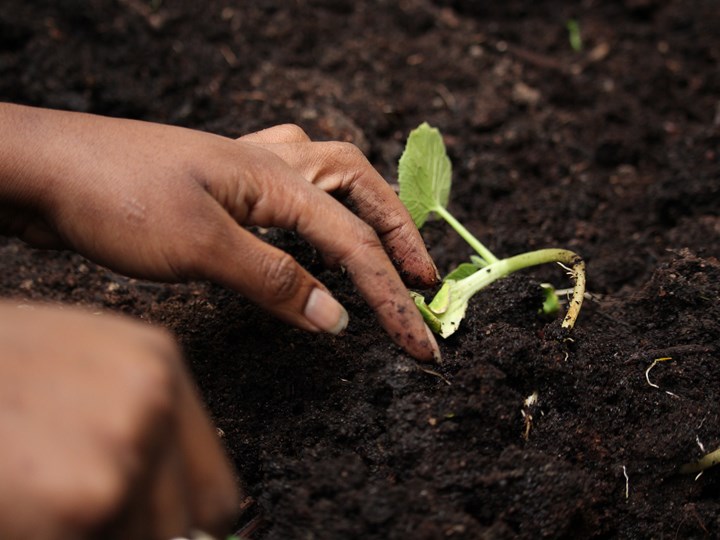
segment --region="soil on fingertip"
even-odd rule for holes
[[[164,285],[121,277],[72,253],[34,250],[15,240],[0,238],[0,294],[20,302],[37,300],[108,309],[167,327],[176,335],[249,498],[237,528],[252,539],[713,538],[720,536],[720,467],[696,476],[679,474],[679,467],[720,446],[720,18],[715,0],[520,1],[482,2],[463,0],[190,2],[5,0],[0,6],[0,100],[169,123],[234,136],[288,121],[300,125],[313,139],[349,141],[357,145],[391,184],[407,133],[424,120],[442,130],[454,166],[451,211],[499,256],[546,247],[563,247],[581,254],[587,262],[589,295],[570,340],[557,340],[558,321],[539,316],[542,281],[569,287],[563,271],[550,265],[503,279],[475,298],[458,333],[441,342],[443,365],[422,367],[393,345],[342,271],[326,269],[319,254],[292,233],[269,229],[261,237],[289,252],[324,282],[351,314],[343,336],[310,335],[282,324],[234,293],[207,283]],[[468,258],[470,249],[445,224],[430,222],[423,235],[442,273]],[[578,21],[583,49],[570,47],[567,21]],[[537,404],[524,403],[535,392]]]

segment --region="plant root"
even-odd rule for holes
[[[696,462],[685,464],[680,469],[680,474],[687,474],[700,473],[711,467],[712,467],[720,463],[720,448],[719,448],[705,455]]]

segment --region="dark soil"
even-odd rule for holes
[[[314,251],[291,233],[270,230],[266,238],[294,254],[333,290],[350,312],[351,325],[341,338],[309,335],[282,325],[238,296],[209,284],[161,285],[125,279],[69,253],[34,251],[9,238],[0,240],[1,295],[106,308],[164,325],[176,333],[251,499],[239,525],[262,539],[607,538],[714,538],[720,536],[720,470],[708,470],[698,478],[677,473],[680,466],[720,446],[720,65],[720,10],[715,0],[506,1],[436,0],[193,2],[4,0],[0,6],[0,100],[174,123],[234,136],[278,123],[297,122],[314,138],[353,140],[392,183],[406,133],[424,120],[442,129],[455,166],[452,210],[498,254],[509,255],[539,247],[567,247],[587,259],[590,294],[570,342],[557,339],[558,323],[538,316],[540,280],[565,285],[562,271],[549,267],[503,280],[477,297],[459,333],[441,344],[445,362],[433,376],[392,345],[344,275],[324,269]],[[467,258],[469,251],[446,226],[433,222],[423,232],[442,271]],[[578,53],[569,46],[567,20],[578,20],[585,46]],[[526,441],[523,401],[535,391],[539,395]],[[672,357],[652,369],[650,387],[644,374],[656,358]]]

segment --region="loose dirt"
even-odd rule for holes
[[[419,0],[356,2],[348,0],[160,2],[98,0],[63,2],[6,0],[0,7],[0,100],[172,123],[234,136],[287,121],[299,124],[314,138],[354,141],[391,183],[407,132],[425,120],[443,131],[454,166],[453,212],[500,256],[556,245],[581,253],[588,263],[588,298],[570,341],[558,339],[558,323],[538,316],[541,281],[567,286],[562,269],[547,267],[503,280],[476,297],[459,332],[441,344],[445,363],[430,374],[391,344],[343,273],[324,269],[315,251],[292,233],[270,230],[263,237],[290,252],[322,280],[349,309],[351,323],[342,337],[308,335],[279,323],[235,294],[206,283],[162,285],[123,278],[70,253],[35,251],[11,239],[0,239],[0,294],[20,301],[43,300],[123,312],[169,328],[176,334],[249,496],[238,528],[257,539],[614,538],[711,538],[720,536],[720,470],[708,470],[699,477],[678,474],[679,467],[720,446],[720,68],[720,12],[714,0],[519,1]],[[469,250],[449,228],[435,221],[422,232],[442,272],[468,258]],[[583,49],[570,48],[566,22],[579,22]],[[656,366],[645,376],[654,359],[672,357]],[[523,404],[536,391],[537,405]]]

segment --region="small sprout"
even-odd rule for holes
[[[564,249],[544,249],[524,253],[500,260],[447,211],[451,184],[451,164],[439,131],[424,123],[410,133],[406,147],[399,161],[399,197],[410,213],[418,229],[434,214],[442,218],[477,252],[467,261],[447,275],[441,288],[433,300],[427,304],[423,296],[413,292],[414,300],[430,328],[443,337],[448,337],[456,331],[465,315],[470,298],[478,292],[495,281],[522,269],[538,265],[557,262],[565,269],[575,282],[572,295],[562,327],[570,329],[574,326],[584,298],[585,284],[585,263],[579,255]],[[548,311],[554,309],[557,299],[550,299],[546,297]]]
[[[538,392],[535,391],[523,401],[524,408],[520,411],[524,419],[524,428],[523,437],[525,441],[529,440],[530,431],[532,429],[534,409],[538,402]]]
[[[556,315],[559,311],[560,307],[560,303],[557,291],[555,289],[550,283],[541,283],[541,287],[544,298],[543,304],[540,311],[543,315],[550,316]]]
[[[578,52],[582,51],[583,47],[582,39],[581,34],[579,22],[575,19],[571,19],[566,22],[566,26],[568,33],[568,39],[571,47],[573,51]]]

